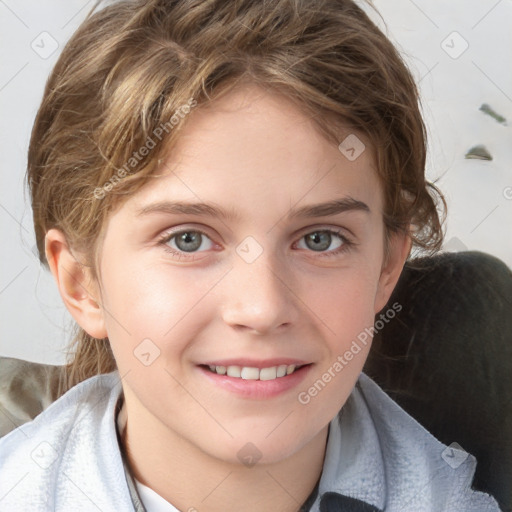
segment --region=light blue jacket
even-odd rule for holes
[[[341,412],[330,424],[326,455],[318,495],[310,512],[344,511],[429,512],[500,512],[499,507],[493,497],[470,489],[476,465],[474,457],[454,448],[449,448],[438,441],[393,401],[367,375],[361,374],[357,384]],[[127,479],[118,442],[115,417],[116,406],[122,393],[119,375],[116,371],[109,374],[93,377],[75,386],[29,423],[24,424],[0,439],[0,511],[40,512],[45,511],[72,512],[88,511],[119,512],[134,510]]]

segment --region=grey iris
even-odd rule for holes
[[[318,232],[311,233],[305,236],[306,244],[309,248],[315,251],[322,251],[328,249],[331,244],[332,238],[330,233],[325,231],[316,231]]]
[[[181,250],[187,252],[192,252],[198,249],[201,245],[202,241],[202,237],[201,233],[191,231],[182,233],[176,236],[176,246]]]

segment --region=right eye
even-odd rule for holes
[[[187,254],[202,252],[210,249],[213,247],[213,243],[207,235],[203,231],[190,229],[188,230],[182,230],[170,233],[166,233],[159,243],[164,245],[166,251],[181,257]]]

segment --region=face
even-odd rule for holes
[[[109,217],[100,258],[100,292],[105,326],[123,381],[129,422],[137,422],[161,440],[179,439],[218,459],[236,463],[246,442],[261,454],[261,462],[275,462],[292,455],[321,434],[346,401],[361,371],[371,344],[353,343],[365,329],[373,325],[375,313],[383,307],[392,288],[385,266],[382,192],[368,147],[353,162],[319,134],[312,122],[283,97],[247,86],[191,113],[180,140],[160,169],[158,175]]]

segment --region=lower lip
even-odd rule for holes
[[[292,389],[302,382],[308,373],[312,365],[310,364],[302,367],[295,371],[291,374],[271,380],[264,381],[260,380],[254,380],[230,377],[226,375],[221,375],[214,373],[203,367],[199,367],[199,370],[209,379],[218,386],[226,390],[239,395],[245,398],[256,399],[266,399],[274,397],[284,393]]]

